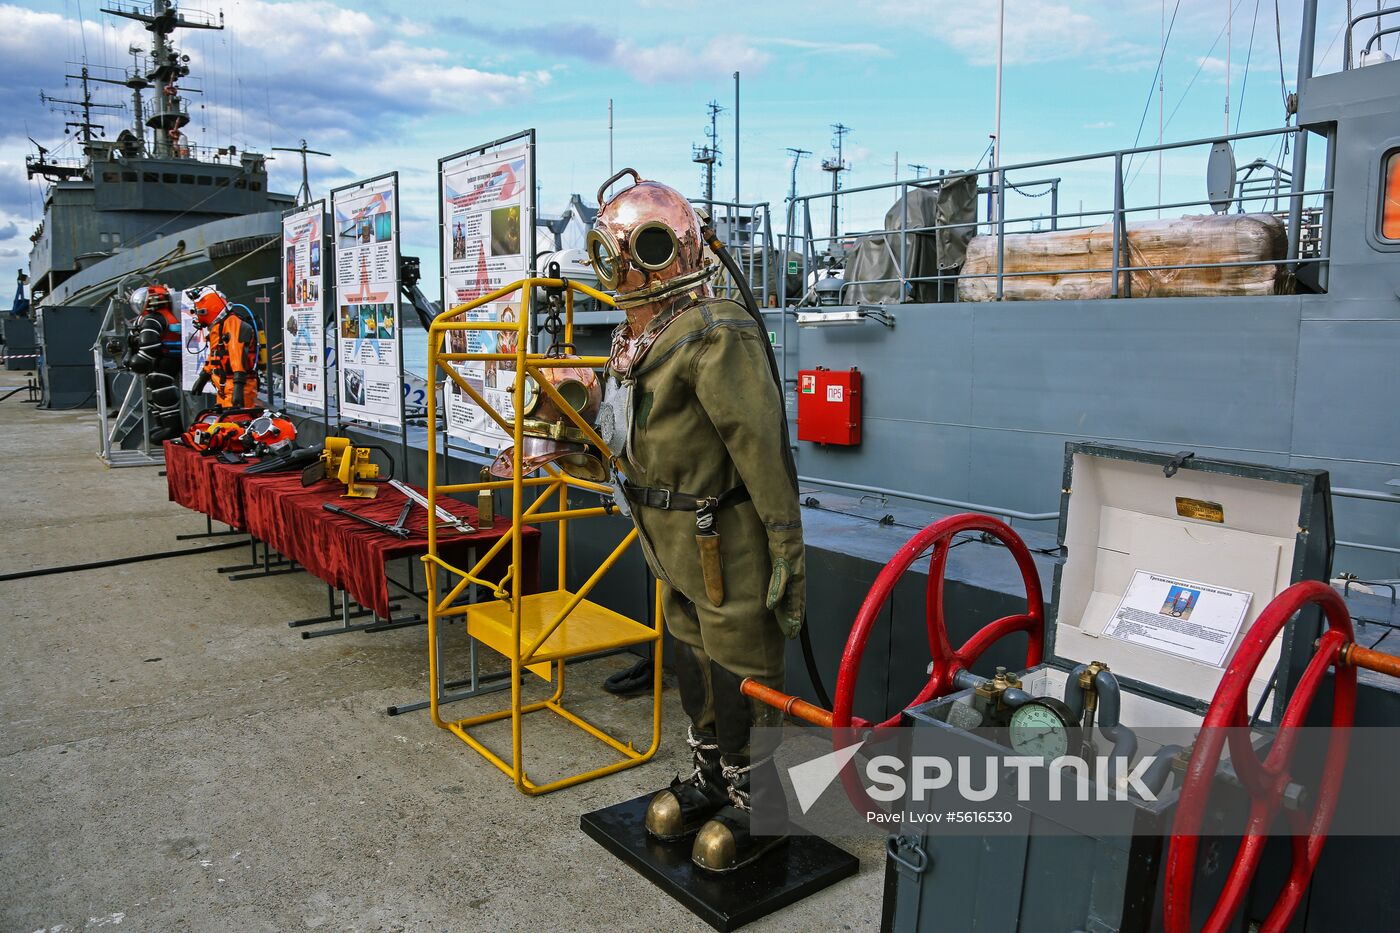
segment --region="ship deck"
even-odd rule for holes
[[[420,712],[390,719],[386,706],[423,698],[427,673],[424,628],[303,640],[285,622],[325,611],[325,588],[303,574],[232,583],[214,569],[247,558],[236,550],[0,583],[6,645],[0,661],[0,929],[69,930],[121,923],[136,930],[401,930],[520,929],[701,930],[709,928],[579,831],[579,814],[664,786],[684,764],[683,719],[675,689],[665,691],[664,747],[648,765],[540,798],[523,797],[499,772]],[[176,534],[203,531],[202,518],[166,500],[164,480],[153,467],[109,471],[97,458],[92,412],[38,412],[15,397],[0,405],[4,573],[173,549]],[[860,874],[746,929],[875,929],[879,922],[884,854],[877,841],[844,841],[863,860]],[[629,661],[617,656],[570,667],[578,713],[614,731],[648,732],[647,700],[618,700],[595,686]],[[536,762],[594,752],[569,725],[538,722]],[[456,704],[462,715],[495,708],[499,695]],[[22,373],[6,373],[0,386],[23,384]]]

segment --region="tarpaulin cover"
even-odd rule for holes
[[[846,264],[844,278],[853,284],[843,292],[842,302],[852,304],[889,304],[906,300],[918,302],[936,302],[940,291],[938,282],[910,282],[906,296],[901,299],[899,278],[926,278],[954,272],[962,265],[968,242],[976,231],[976,179],[971,175],[928,187],[912,188],[886,212],[883,233],[861,237]],[[901,235],[900,230],[917,230],[949,225],[958,225],[930,232],[911,232]],[[905,260],[906,272],[901,276],[901,254]]]
[[[387,524],[395,523],[406,499],[389,485],[382,486],[376,500],[344,498],[344,486],[328,480],[303,488],[298,471],[247,476],[245,466],[224,464],[179,445],[165,443],[168,488],[171,500],[240,527],[328,584],[346,591],[356,602],[383,618],[389,615],[390,600],[384,571],[386,560],[426,554],[427,511],[415,505],[405,525],[415,533],[407,539],[396,538],[351,519],[324,510],[327,501]],[[439,555],[449,563],[466,570],[474,546],[479,557],[510,529],[510,520],[498,516],[493,527],[467,536],[439,527]],[[538,592],[540,573],[540,531],[527,526],[523,543],[522,584],[526,593]],[[508,547],[494,559],[482,577],[500,581],[508,572],[510,556]],[[478,515],[473,507],[446,497],[439,500],[442,507],[476,525]]]
[[[1120,261],[1124,266],[1178,266],[1222,263],[1261,262],[1266,265],[1202,268],[1146,269],[1120,274],[1119,294],[1135,297],[1186,297],[1264,295],[1280,293],[1285,285],[1286,232],[1283,222],[1270,214],[1218,214],[1128,223],[1126,230],[1127,248]],[[1003,296],[1005,300],[1054,300],[1110,298],[1113,260],[1112,224],[1090,228],[1005,235],[1003,253]],[[996,301],[997,239],[993,234],[972,239],[962,274],[987,276],[959,280],[958,296],[961,301]]]

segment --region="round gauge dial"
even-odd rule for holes
[[[1035,699],[1017,708],[1011,715],[1008,728],[1008,741],[1013,750],[1022,755],[1041,758],[1050,761],[1068,754],[1071,744],[1071,734],[1077,725],[1074,715],[1065,703],[1050,697]]]

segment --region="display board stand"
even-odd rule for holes
[[[403,330],[401,317],[400,278],[401,256],[398,185],[398,172],[390,172],[331,190],[331,234],[334,244],[333,260],[335,269],[333,314],[337,347],[337,403],[336,432],[342,432],[349,421],[378,429],[397,428],[399,453],[394,469],[407,469],[409,453],[403,383]],[[394,342],[393,402],[389,406],[369,403],[376,385],[383,395],[384,364],[365,365],[360,359],[351,367],[344,352],[350,340],[358,351],[368,339],[376,352],[380,339]],[[350,312],[356,316],[356,336],[351,338],[346,330]],[[358,268],[343,275],[342,264],[358,260]],[[349,390],[353,379],[359,383],[359,401]],[[347,290],[343,283],[348,278],[356,279],[354,290]],[[374,247],[389,243],[391,248],[380,250]],[[378,420],[371,409],[378,408]]]
[[[453,252],[460,248],[465,257],[466,237],[464,232],[459,245],[453,234],[453,221],[464,213],[484,213],[491,205],[519,203],[520,262],[505,281],[496,282],[497,287],[506,281],[533,276],[537,259],[535,187],[536,132],[531,128],[439,159],[439,237],[442,307],[446,309],[483,296],[494,290],[489,275],[477,276],[468,288],[461,287],[461,276],[452,270],[463,260]],[[478,459],[488,465],[494,456],[492,447],[503,447],[509,440],[503,435],[499,444],[475,443],[465,440],[455,444],[452,430],[446,425],[441,435],[445,483],[452,483],[452,462],[454,450],[470,463]],[[480,182],[469,191],[455,192],[449,183],[449,176],[485,166]],[[522,179],[507,172],[493,171],[495,159],[508,161],[514,147],[523,147],[524,171]],[[444,409],[462,401],[444,397]],[[452,383],[443,382],[444,394],[452,392]],[[532,319],[525,332],[528,340],[534,329]],[[435,385],[429,380],[429,391],[435,391]]]

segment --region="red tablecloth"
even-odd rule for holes
[[[427,513],[420,506],[413,507],[406,525],[415,532],[410,538],[400,539],[323,508],[326,501],[386,524],[394,524],[406,499],[391,487],[381,487],[378,499],[370,500],[341,497],[337,484],[322,483],[322,497],[292,496],[282,499],[290,554],[313,575],[349,593],[357,602],[382,617],[388,617],[390,599],[383,569],[388,560],[424,554],[427,550]],[[494,526],[466,536],[440,527],[438,553],[444,561],[469,571],[473,550],[478,558],[511,529],[509,520],[497,516]],[[523,543],[522,583],[526,594],[538,591],[540,531],[527,526]],[[445,497],[439,503],[445,508],[476,526],[478,516],[475,508]],[[510,565],[509,547],[496,556],[483,576],[487,579],[501,579]]]
[[[213,457],[206,457],[187,447],[167,442],[164,445],[168,494],[169,499],[188,508],[209,515],[212,509],[212,474],[215,463]]]
[[[165,444],[169,499],[246,531],[332,586],[345,590],[357,603],[387,618],[390,602],[384,568],[387,560],[426,553],[427,511],[415,505],[406,525],[416,533],[402,540],[322,508],[327,501],[387,524],[394,524],[406,499],[394,488],[382,485],[376,500],[345,498],[340,484],[327,481],[303,488],[298,471],[247,476],[245,466],[224,464],[179,445]],[[479,557],[510,529],[509,520],[498,517],[493,527],[467,536],[440,528],[439,553],[443,560],[466,570],[473,548]],[[540,531],[528,526],[523,543],[523,583],[526,594],[538,591],[540,568]],[[472,506],[444,497],[441,506],[475,525],[478,515]],[[501,579],[508,569],[510,556],[508,547],[487,567],[486,579]]]

